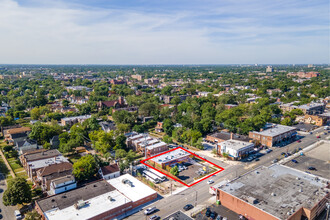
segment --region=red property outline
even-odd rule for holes
[[[225,169],[221,167],[199,156],[181,147],[177,147],[177,148],[172,149],[162,153],[140,161],[143,164],[159,172],[176,181],[179,182],[184,185],[188,187],[190,187],[212,176],[223,171]],[[170,152],[178,149],[181,149],[193,155],[198,158],[207,162],[213,165],[218,168],[219,168],[219,170],[205,177],[204,177],[196,182],[193,183],[189,185],[179,180],[174,178],[167,174],[157,169],[146,163],[144,162],[159,156]]]

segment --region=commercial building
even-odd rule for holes
[[[250,152],[254,150],[254,143],[247,142],[236,140],[228,140],[219,143],[216,148],[218,154],[220,155],[224,155],[224,154],[228,155],[229,158],[236,160],[238,160],[247,156]]]
[[[138,80],[138,81],[142,81],[143,80],[143,76],[138,74],[134,75],[131,75],[132,78]]]
[[[167,166],[172,166],[178,163],[184,162],[188,161],[191,155],[191,154],[181,149],[176,149],[174,150],[169,152],[158,156],[151,159],[150,160],[156,163],[164,168]]]
[[[249,138],[250,138],[261,144],[266,146],[271,147],[282,142],[296,137],[297,132],[297,128],[293,127],[276,124],[267,123],[264,129],[261,129],[258,133],[257,131],[249,132]]]
[[[318,115],[305,115],[300,117],[298,116],[296,117],[296,121],[301,122],[308,124],[312,124],[317,126],[321,126],[325,125],[326,121],[327,121],[326,118]]]
[[[217,132],[206,136],[206,141],[209,141],[214,143],[218,143],[229,140],[235,140],[249,142],[250,138],[248,136],[236,134],[231,133],[222,131],[221,132]]]
[[[329,198],[329,189],[328,180],[300,171],[281,165],[275,164],[269,167],[261,167],[235,179],[230,182],[216,186],[216,196],[220,204],[233,211],[244,216],[248,219],[263,220],[270,220],[287,219],[291,220],[310,219],[314,219],[325,209],[326,203]]]
[[[78,123],[82,123],[86,120],[92,117],[90,116],[92,115],[81,115],[83,116],[78,116],[70,117],[62,118],[61,121],[61,125],[64,126],[68,125],[71,126],[74,124]]]
[[[37,212],[41,215],[43,219],[52,220],[79,220],[83,219],[94,220],[109,220],[119,216],[123,216],[127,212],[144,204],[152,201],[157,198],[157,192],[141,182],[129,174],[124,175],[107,181],[105,180],[97,181],[67,192],[55,195],[36,201],[35,205]],[[70,181],[69,176],[66,180],[64,177],[62,181]]]
[[[271,67],[273,66],[267,66],[266,71],[266,73],[271,72],[273,72],[275,70]]]
[[[132,203],[129,198],[128,198],[107,182],[104,180],[85,185],[80,188],[52,196],[36,201],[35,206],[36,211],[41,215],[43,219],[52,220],[79,220],[83,219],[96,220],[102,219],[109,220],[124,213],[132,208]]]
[[[157,192],[135,178],[129,174],[125,174],[125,175],[120,176],[117,178],[115,178],[108,180],[108,184],[109,183],[115,188],[128,198],[132,203],[132,209],[133,209],[151,201],[155,200],[157,197]]]
[[[292,110],[295,109],[299,109],[305,114],[309,115],[313,115],[322,114],[323,113],[325,108],[325,104],[323,103],[311,103],[303,105],[298,106],[293,103],[285,103],[287,104],[283,104],[279,105],[279,107],[283,112],[287,112]]]

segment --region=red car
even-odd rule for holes
[[[320,138],[320,136],[317,136],[317,138]]]
[[[302,140],[297,140],[298,143],[302,142],[300,141]]]

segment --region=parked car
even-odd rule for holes
[[[149,220],[156,220],[160,219],[160,217],[156,215],[154,215],[150,217]]]
[[[216,220],[223,220],[223,217],[220,215],[219,214],[216,218]]]
[[[22,219],[22,216],[19,210],[15,210],[14,213],[17,220]]]
[[[314,171],[318,170],[314,167],[310,166],[309,168],[308,166],[308,170],[316,170]]]
[[[212,180],[208,180],[207,183],[210,184],[214,183],[215,182],[211,179]]]
[[[272,152],[272,149],[268,149],[267,148],[266,153],[268,153]]]
[[[302,142],[300,141],[302,140],[297,140],[298,143]]]
[[[257,158],[256,157],[255,161],[259,161],[261,159]]]
[[[211,211],[210,217],[211,219],[215,219],[217,215],[217,213],[213,211],[212,213]]]
[[[247,160],[249,162],[253,160],[255,158],[251,157],[248,157]]]
[[[211,213],[210,209],[207,209],[205,215],[208,217],[210,217]]]
[[[275,159],[271,162],[275,163],[278,162],[278,159]]]
[[[317,138],[320,138],[320,136],[317,136]]]
[[[151,208],[147,208],[144,212],[145,215],[148,215],[156,211],[156,207],[149,207]]]
[[[182,208],[186,211],[187,211],[193,208],[194,206],[192,204],[188,204],[186,205]]]
[[[290,160],[294,163],[298,163],[298,161],[294,159]]]

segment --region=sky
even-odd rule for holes
[[[185,64],[308,64],[329,63],[330,52],[329,45],[329,0],[0,0],[0,63],[5,64]]]

